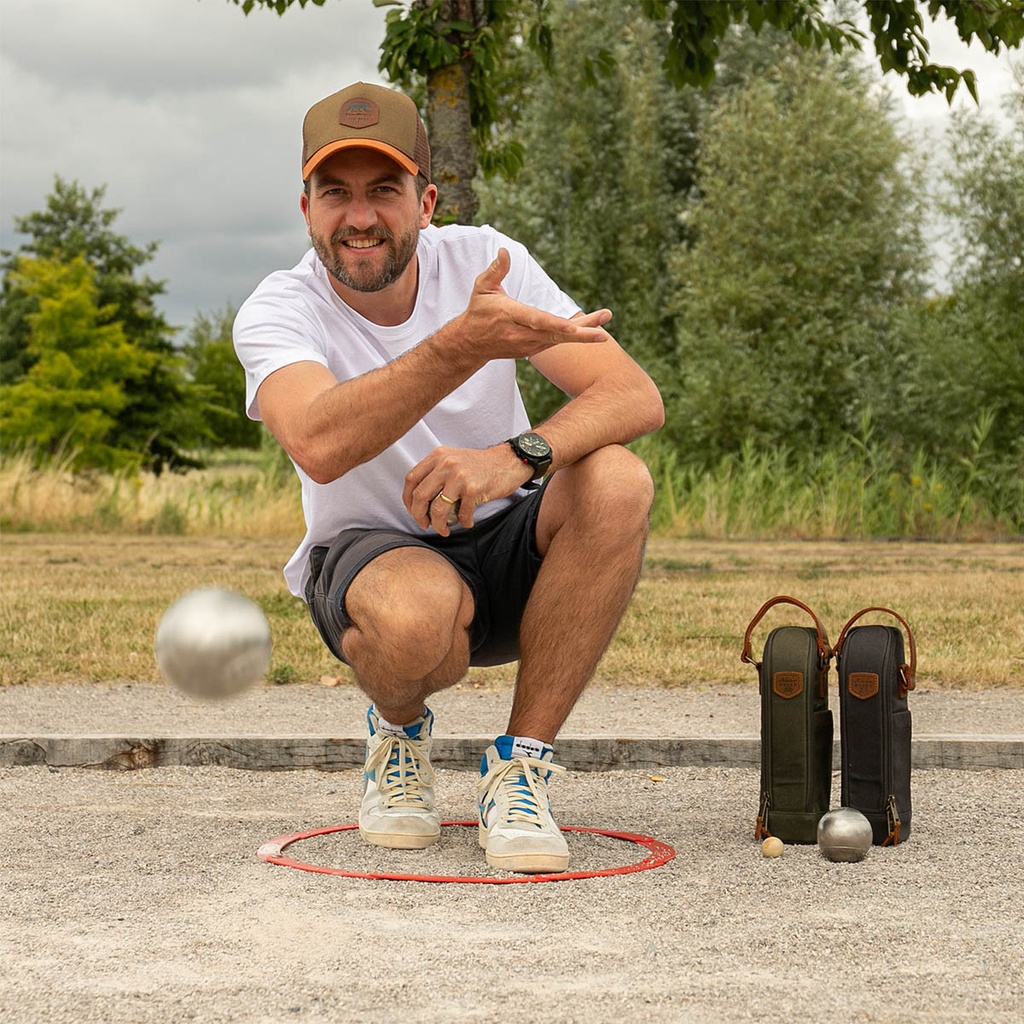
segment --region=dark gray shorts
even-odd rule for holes
[[[328,546],[316,546],[310,552],[310,575],[304,590],[312,619],[326,645],[339,660],[345,661],[340,648],[341,633],[351,624],[345,609],[345,594],[355,576],[369,561],[389,550],[401,547],[424,547],[444,555],[467,584],[474,598],[475,612],[470,634],[471,664],[477,666],[505,664],[517,660],[519,624],[541,562],[536,545],[535,526],[544,486],[469,529],[456,530],[446,538],[435,534],[417,535],[389,529],[344,531]]]

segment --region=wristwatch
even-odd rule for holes
[[[519,459],[530,466],[534,471],[531,479],[523,486],[527,489],[534,489],[539,486],[539,482],[550,468],[552,461],[552,449],[546,440],[538,434],[533,432],[526,432],[508,440],[508,444]]]

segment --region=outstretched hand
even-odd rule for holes
[[[502,358],[528,358],[537,353],[562,343],[600,343],[608,340],[609,336],[602,328],[613,318],[610,310],[602,309],[568,318],[558,316],[514,300],[504,291],[503,282],[511,266],[509,252],[502,247],[493,262],[477,276],[466,311],[462,314],[463,326],[475,346],[487,359]]]

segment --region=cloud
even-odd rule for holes
[[[7,0],[3,43],[6,59],[68,91],[165,98],[247,86],[268,87],[309,71],[311,66],[323,62],[376,64],[376,50],[382,35],[383,16],[366,0],[331,0],[322,7],[295,8],[282,17],[258,8],[245,17],[239,7],[224,0],[66,0]]]
[[[263,10],[249,14],[222,0],[5,0],[0,80],[4,148],[0,245],[9,250],[19,245],[12,218],[43,208],[56,174],[90,188],[107,185],[105,205],[123,210],[114,227],[138,243],[159,241],[157,257],[145,270],[168,284],[162,307],[173,323],[188,325],[197,310],[221,309],[228,300],[239,303],[267,272],[294,262],[308,244],[298,209],[301,119],[310,104],[354,80],[383,81],[376,70],[384,15],[367,0],[337,0],[278,16]]]

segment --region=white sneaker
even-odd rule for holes
[[[440,819],[434,803],[434,774],[429,761],[433,717],[428,708],[421,717],[404,726],[392,726],[379,720],[374,707],[367,712],[369,734],[364,772],[364,787],[359,816],[359,833],[370,844],[397,849],[422,849],[436,842],[440,834]]]
[[[561,872],[568,866],[569,856],[566,840],[553,818],[546,784],[552,772],[566,770],[552,763],[553,749],[535,740],[504,735],[497,738],[482,758],[478,805],[479,815],[478,842],[485,851],[488,864],[497,869],[523,873]]]

